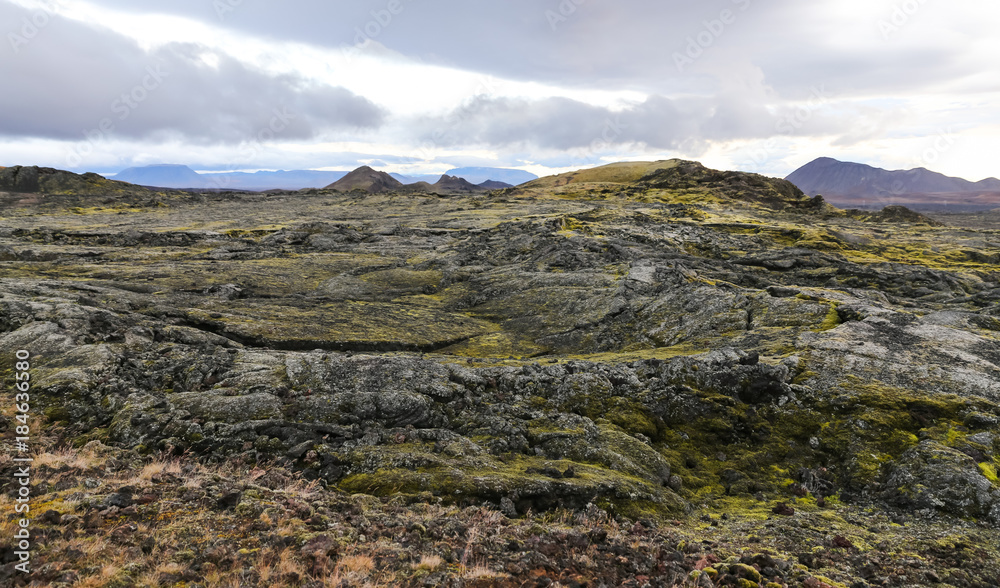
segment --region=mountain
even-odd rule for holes
[[[210,189],[240,191],[293,190],[325,186],[340,179],[346,175],[348,171],[329,171],[307,170],[209,173],[199,173],[184,165],[170,164],[159,164],[155,165],[129,168],[109,177],[116,180],[124,181],[139,185],[179,189]]]
[[[113,176],[115,180],[127,182],[138,185],[180,189],[189,188],[209,188],[214,187],[212,181],[185,165],[167,164],[158,164],[140,167],[130,167]]]
[[[915,208],[938,207],[944,202],[956,205],[980,205],[990,208],[1000,205],[1000,180],[992,177],[975,183],[961,178],[951,177],[923,168],[891,171],[863,164],[840,161],[823,156],[803,166],[785,178],[807,194],[813,195],[821,194],[832,203],[847,206],[873,204],[905,204]]]
[[[148,166],[130,167],[108,178],[143,186],[179,189],[242,191],[297,190],[328,186],[344,178],[350,172],[344,171],[290,170],[248,172],[200,173],[185,165],[171,164],[157,164]],[[495,189],[517,184],[536,178],[533,174],[519,170],[480,167],[476,168],[458,168],[444,175],[462,178],[475,185],[488,181],[499,181],[504,185],[493,184],[484,189]],[[409,185],[425,182],[432,186],[441,179],[440,175],[405,175],[391,172],[390,176],[402,184]]]
[[[442,175],[434,185],[426,181],[421,181],[409,184],[404,187],[407,192],[416,193],[423,193],[444,195],[478,193],[485,192],[488,188],[481,187],[470,183],[464,179],[446,175]]]
[[[433,186],[435,193],[480,192],[484,189],[472,183],[463,178],[444,174]]]
[[[368,166],[362,166],[325,188],[344,192],[355,190],[362,190],[372,193],[391,192],[426,193],[444,195],[480,193],[496,188],[488,186],[482,186],[474,184],[461,177],[443,175],[433,184],[425,180],[421,180],[410,183],[403,183],[398,178],[413,179],[375,170]],[[498,187],[509,187],[509,185],[500,183]]]
[[[486,181],[493,180],[513,185],[517,185],[539,178],[534,174],[522,170],[502,168],[482,167],[466,167],[462,168],[457,168],[447,171],[445,175],[461,177],[473,184],[481,184]]]
[[[368,166],[362,166],[352,171],[339,180],[325,187],[326,189],[344,192],[355,190],[360,190],[373,193],[401,190],[405,185],[385,172],[377,171]]]
[[[480,188],[488,190],[504,189],[505,188],[513,187],[513,185],[503,182],[491,180],[487,180],[487,181],[477,184]]]
[[[279,171],[234,172],[201,175],[212,182],[213,186],[228,190],[264,191],[269,190],[298,190],[325,186],[342,178],[349,172],[345,171],[291,170],[277,170]]]
[[[390,173],[391,176],[404,184],[414,184],[420,182],[426,182],[429,184],[436,182],[440,177],[440,175],[432,174],[410,175],[404,175],[396,173]]]
[[[522,170],[486,167],[467,167],[463,168],[456,168],[448,171],[443,175],[461,178],[474,185],[481,185],[485,182],[498,182],[493,184],[487,189],[494,189],[513,186],[539,178],[538,176]],[[405,175],[391,172],[392,176],[404,184],[414,184],[420,182],[425,182],[431,186],[442,176],[434,175]]]

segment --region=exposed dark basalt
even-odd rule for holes
[[[822,197],[808,197],[792,183],[786,180],[771,178],[756,174],[712,170],[696,162],[684,161],[673,167],[655,171],[639,179],[638,185],[644,188],[679,190],[701,189],[736,199],[746,199],[773,208],[822,209],[824,204]]]
[[[136,455],[189,452],[202,460],[262,464],[298,472],[332,491],[436,499],[459,506],[487,504],[511,517],[562,508],[661,522],[721,509],[740,513],[806,513],[839,512],[845,503],[877,513],[957,525],[1000,525],[1000,346],[998,248],[989,232],[934,224],[890,211],[894,228],[844,213],[772,179],[671,162],[650,172],[629,167],[561,180],[549,196],[544,182],[484,195],[313,193],[176,197],[155,208],[78,207],[82,195],[68,195],[65,203],[22,203],[0,234],[0,350],[31,350],[34,407],[78,446],[97,440]],[[833,576],[834,561],[805,555],[797,560]],[[13,355],[5,351],[0,360],[5,379],[12,377]],[[859,572],[836,572],[844,586],[863,579]],[[736,578],[738,557],[724,573]]]
[[[0,169],[0,191],[20,193],[71,194],[87,194],[91,195],[133,193],[151,193],[148,190],[122,182],[112,181],[94,173],[76,174],[52,168],[33,166],[14,166]]]

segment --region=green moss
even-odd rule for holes
[[[215,312],[205,309],[190,309],[187,316],[222,334],[282,348],[304,349],[323,348],[379,351],[430,350],[496,330],[495,325],[460,314],[445,312],[438,309],[380,302],[345,301],[320,304],[286,299],[283,304],[272,301],[249,302],[235,301],[220,302],[214,307]]]
[[[998,478],[996,465],[991,463],[979,463],[979,468],[983,475],[995,486],[1000,486],[1000,478]]]
[[[507,358],[526,359],[547,353],[549,348],[536,344],[530,338],[507,332],[495,332],[474,337],[443,349],[439,353],[474,358]]]
[[[73,439],[72,443],[74,447],[79,448],[84,446],[91,441],[96,440],[103,442],[108,442],[108,428],[104,427],[100,428],[96,428],[88,432]]]
[[[593,499],[596,504],[628,517],[661,519],[683,513],[683,504],[660,486],[643,479],[604,467],[567,460],[549,460],[538,457],[517,456],[504,462],[490,458],[455,460],[428,453],[426,448],[398,446],[390,449],[382,448],[363,450],[364,454],[371,453],[390,465],[376,472],[353,474],[341,480],[337,485],[342,491],[385,496],[396,494],[415,495],[428,492],[452,504],[489,499],[496,501],[513,493],[538,504],[539,509],[549,508],[559,503],[577,509]],[[548,469],[564,471],[572,467],[575,472],[574,476],[555,479],[538,472]],[[408,464],[408,467],[392,467],[391,463]]]
[[[835,304],[830,306],[829,310],[823,322],[815,328],[816,331],[826,331],[834,328],[841,324],[841,320],[837,310],[837,305]]]
[[[396,268],[387,270],[381,270],[360,275],[361,280],[368,282],[385,290],[398,290],[422,292],[427,293],[438,290],[445,276],[439,271],[415,271],[402,268]]]
[[[938,436],[933,431],[941,430],[942,435],[961,419],[961,415],[968,407],[970,401],[956,396],[923,394],[907,390],[873,384],[849,375],[847,379],[850,394],[832,394],[816,407],[828,419],[818,426],[818,435],[826,453],[837,456],[847,456],[847,477],[851,483],[862,486],[876,482],[884,466],[918,443],[918,432],[932,433],[931,438]]]
[[[957,430],[953,428],[949,428],[946,435],[945,440],[946,445],[953,446],[965,436],[964,434]]]
[[[647,407],[636,400],[619,396],[603,396],[599,394],[583,394],[559,407],[560,411],[576,413],[594,420],[603,419],[630,434],[640,433],[652,439],[659,439],[664,426],[662,420],[652,414]]]
[[[46,419],[51,422],[65,422],[70,420],[71,416],[66,407],[58,405],[51,405],[44,409],[43,413]]]

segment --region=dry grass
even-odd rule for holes
[[[337,563],[337,568],[343,571],[352,574],[367,575],[375,568],[375,562],[372,556],[356,554],[346,556],[340,559]]]
[[[105,463],[106,458],[90,448],[92,450],[68,447],[60,448],[41,453],[34,457],[34,461],[32,465],[36,468],[47,466],[54,469],[65,467],[82,470],[98,469]]]
[[[283,489],[284,492],[292,496],[307,500],[314,498],[317,494],[321,487],[317,480],[307,481],[301,478],[296,478]]]
[[[159,457],[143,467],[141,471],[131,480],[140,482],[145,486],[152,484],[152,478],[157,475],[164,474],[180,475],[182,471],[180,458],[169,458]]]
[[[178,563],[174,562],[167,562],[169,563],[162,564],[156,567],[155,571],[159,574],[178,574],[183,573],[184,567]]]
[[[302,532],[303,522],[297,518],[292,518],[290,519],[282,520],[276,531],[279,537],[286,537],[295,536]]]
[[[14,512],[15,500],[4,494],[0,496],[0,512],[5,515],[0,517],[0,537],[8,538],[13,537],[19,528],[19,520],[25,515]],[[11,516],[7,516],[9,512]]]
[[[495,571],[491,569],[483,562],[478,562],[467,568],[461,568],[461,576],[466,579],[486,579],[507,577],[508,575],[504,573]]]
[[[75,537],[65,543],[65,550],[73,549],[81,551],[86,557],[91,558],[98,557],[107,546],[102,541],[94,540],[97,538],[79,538]]]
[[[444,559],[437,555],[423,555],[418,563],[412,564],[411,567],[417,570],[435,571],[444,564]]]
[[[287,547],[278,554],[271,550],[261,559],[256,568],[260,581],[269,586],[277,586],[284,585],[290,578],[303,578],[306,574],[305,566],[295,558],[295,553]]]
[[[370,588],[380,588],[384,586],[392,586],[392,583],[384,583],[375,578],[371,578],[372,573],[375,569],[375,561],[372,556],[363,554],[351,554],[340,558],[332,572],[322,578],[322,585],[326,588],[339,588],[346,580],[349,585]]]
[[[74,588],[101,588],[106,586],[122,572],[121,566],[116,563],[108,563],[101,566],[97,573],[82,579],[74,585]]]
[[[296,575],[301,577],[306,575],[306,571],[305,567],[295,556],[295,552],[290,548],[286,548],[281,553],[276,567],[279,573],[285,576],[292,575]]]
[[[305,567],[295,556],[295,551],[290,548],[284,548],[279,554],[272,550],[260,558],[259,562],[255,568],[262,583],[276,586],[288,584],[293,579],[306,577],[307,571]]]

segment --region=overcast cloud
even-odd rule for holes
[[[829,0],[805,3],[789,0],[627,1],[595,0],[394,0],[346,1],[178,0],[156,3],[128,0],[0,0],[0,77],[7,82],[0,96],[0,165],[31,164],[104,172],[150,163],[184,163],[196,169],[346,168],[374,160],[393,172],[432,173],[457,165],[519,166],[539,174],[622,159],[693,158],[714,166],[783,176],[817,156],[831,156],[891,168],[923,166],[976,180],[1000,173],[993,154],[1000,146],[1000,77],[996,71],[1000,7],[988,0]]]

